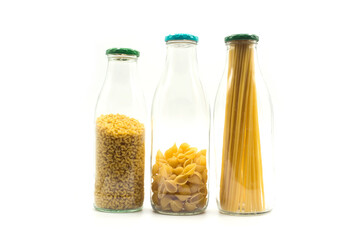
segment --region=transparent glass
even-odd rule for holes
[[[144,173],[145,151],[145,127],[146,113],[144,97],[138,83],[137,74],[137,57],[131,55],[115,54],[113,55],[108,55],[108,66],[105,80],[99,95],[95,111],[96,131],[96,165],[94,201],[94,206],[96,210],[108,212],[130,212],[142,210],[144,195]]]
[[[204,212],[208,203],[208,180],[210,127],[210,109],[203,90],[199,77],[196,50],[197,45],[195,41],[181,40],[167,42],[167,52],[165,70],[155,93],[152,106],[152,122],[151,181],[151,203],[154,210],[159,213],[174,215],[190,215]]]
[[[268,88],[262,77],[259,67],[256,50],[257,42],[250,40],[235,40],[227,43],[227,53],[225,70],[217,92],[214,109],[214,144],[216,167],[216,180],[217,204],[221,213],[230,214],[254,214],[267,212],[272,209],[274,200],[273,184],[274,180],[273,161],[273,109]]]

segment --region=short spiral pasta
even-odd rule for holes
[[[98,117],[96,121],[96,158],[95,197],[95,207],[99,209],[114,210],[126,210],[139,208],[142,206],[144,195],[144,172],[145,150],[145,132],[144,125],[137,120],[120,114],[109,114]]]

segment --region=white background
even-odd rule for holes
[[[0,114],[0,239],[138,239],[142,238],[171,239],[207,238],[260,239],[324,239],[330,237],[346,239],[360,239],[359,228],[360,114],[360,72],[359,68],[360,54],[359,8],[356,1],[226,1],[155,1],[43,1],[1,1],[0,6]],[[234,217],[219,214],[215,202],[215,192],[210,192],[210,204],[205,214],[188,217],[163,216],[152,212],[149,201],[149,171],[146,171],[146,193],[143,212],[129,214],[105,214],[93,210],[94,157],[93,115],[97,95],[105,75],[107,61],[104,50],[113,47],[128,47],[140,50],[139,70],[149,111],[153,94],[164,65],[166,51],[164,37],[172,33],[190,33],[199,36],[198,56],[201,79],[211,106],[225,63],[224,36],[236,33],[254,33],[260,36],[258,51],[264,76],[268,83],[273,97],[275,113],[275,139],[276,205],[272,213],[251,217]]]

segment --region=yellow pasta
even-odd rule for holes
[[[160,173],[162,177],[167,178],[172,174],[172,170],[171,166],[170,166],[166,164],[164,164],[160,169]]]
[[[173,168],[176,168],[178,165],[178,161],[176,157],[172,157],[169,159],[168,160],[169,165]]]
[[[152,168],[152,173],[154,177],[155,173],[157,173],[159,170],[159,164],[157,163],[155,163]]]
[[[159,205],[158,192],[156,191],[154,191],[154,194],[152,196],[152,202],[154,202],[154,204]]]
[[[200,207],[202,207],[206,205],[206,200],[207,202],[206,198],[204,198],[200,201],[199,202],[197,205]]]
[[[185,151],[190,148],[190,145],[187,143],[182,143],[179,148],[183,150],[184,151]]]
[[[173,173],[176,175],[181,175],[179,174],[183,173],[184,169],[183,167],[178,167],[174,169],[173,168]],[[157,172],[156,170],[155,172]]]
[[[179,153],[177,157],[179,159],[177,159],[180,164],[183,164],[187,159],[185,155],[186,154],[180,153]]]
[[[232,41],[229,46],[229,62],[225,117],[222,162],[220,189],[220,203],[221,209],[228,212],[241,213],[246,213],[261,212],[265,210],[265,204],[262,166],[258,117],[257,100],[255,80],[254,55],[255,51],[253,42],[246,40]]]
[[[95,197],[95,207],[100,210],[108,210],[112,211],[136,209],[142,206],[144,194],[144,173],[145,151],[145,132],[144,125],[137,120],[120,114],[108,114],[99,116],[96,120],[96,158]],[[154,172],[158,166],[154,165]]]
[[[193,203],[185,202],[184,206],[186,211],[194,211],[197,207],[197,205]]]
[[[208,175],[207,174],[207,170],[205,169],[202,174],[202,176],[203,182],[207,182]]]
[[[178,193],[182,195],[190,195],[191,193],[190,186],[188,185],[180,185],[178,188]]]
[[[197,193],[198,192],[200,188],[199,185],[195,184],[189,184],[190,189],[191,193]]]
[[[192,159],[187,159],[183,164],[184,168],[185,167],[189,165],[192,164]]]
[[[175,178],[175,182],[180,185],[183,185],[187,183],[185,182],[187,182],[189,178],[188,175],[180,175]]]
[[[163,196],[165,197],[161,198],[160,202],[160,206],[164,209],[171,209],[169,208],[170,202],[173,200],[168,196]]]
[[[194,173],[188,180],[188,182],[199,185],[202,184],[202,175],[200,173],[196,172],[194,172]]]
[[[194,174],[196,168],[196,164],[194,163],[192,164],[190,164],[185,167],[182,173],[184,175],[190,176],[190,175]]]
[[[204,166],[206,165],[206,158],[204,156],[205,155],[200,156],[199,161],[199,163],[197,164]]]
[[[177,194],[175,195],[178,200],[179,198],[179,200],[184,202],[188,200],[191,196],[189,195],[183,195]]]
[[[173,180],[166,180],[165,183],[165,188],[168,193],[173,193],[177,192],[177,183]]]
[[[156,157],[156,163],[162,164],[160,163],[166,163],[166,161],[164,155],[160,152],[162,151],[158,151]]]
[[[207,179],[206,156],[206,149],[198,151],[196,147],[191,147],[186,143],[182,143],[179,148],[175,144],[163,153],[159,150],[156,155],[156,161],[152,167],[152,203],[155,208],[162,211],[175,213],[182,212],[192,212],[203,209],[206,205],[207,201]]]
[[[165,155],[166,159],[168,159],[172,157],[177,151],[178,150],[176,145],[175,143],[172,147],[165,151]]]
[[[202,150],[200,150],[196,155],[196,157],[206,156],[206,149]]]
[[[204,195],[208,194],[207,193],[207,188],[203,186],[203,187],[200,188],[199,191],[201,193]]]
[[[183,206],[183,202],[179,200],[174,200],[170,202],[171,210],[174,212],[180,212],[182,210]]]
[[[198,165],[196,165],[195,171],[200,172],[198,173],[202,173],[206,168],[206,166]]]
[[[199,193],[194,194],[192,197],[191,197],[189,201],[190,203],[194,203],[196,204],[202,200],[203,196],[203,194]]]

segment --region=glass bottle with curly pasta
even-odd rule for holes
[[[139,52],[135,50],[126,48],[113,48],[107,50],[108,64],[106,78],[103,85],[97,102],[95,114],[96,122],[96,165],[94,203],[95,210],[109,212],[134,212],[142,209],[144,194],[144,173],[145,151],[145,126],[144,126],[146,115],[144,98],[141,89],[138,85],[137,78],[137,61],[139,56]]]
[[[152,174],[151,185],[151,203],[154,210],[159,213],[173,215],[192,215],[204,212],[207,206],[208,200],[209,137],[210,129],[210,110],[199,78],[196,51],[198,37],[187,34],[175,34],[166,37],[167,51],[165,70],[154,96],[152,108],[152,136],[151,169]]]

